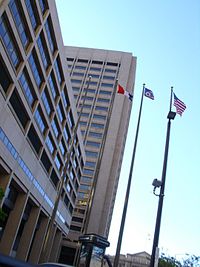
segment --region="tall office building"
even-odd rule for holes
[[[132,102],[123,95],[116,94],[116,84],[117,78],[121,85],[125,87],[128,92],[133,93],[135,78],[136,62],[136,58],[130,53],[97,49],[71,47],[67,46],[65,52],[75,100],[78,113],[83,104],[80,124],[86,152],[86,162],[84,168],[78,195],[78,199],[76,204],[76,208],[73,213],[72,222],[70,228],[70,232],[64,242],[61,254],[61,260],[68,259],[75,251],[78,238],[81,234],[88,233],[93,233],[98,234],[107,238],[109,231],[117,189],[126,138],[129,122]],[[91,76],[91,80],[88,88],[88,77]],[[85,97],[85,103],[82,102]]]
[[[1,206],[6,215],[5,220],[0,219],[0,252],[35,264],[41,260],[41,253],[50,217],[52,213],[62,174],[63,166],[67,164],[68,168],[53,230],[53,241],[49,247],[49,260],[56,261],[58,257],[62,238],[68,234],[76,199],[85,158],[82,135],[79,129],[74,139],[72,151],[70,147],[70,141],[78,118],[73,94],[67,68],[65,53],[55,5],[54,1],[39,0],[35,1],[29,0],[2,0],[0,4],[0,187],[5,193],[1,202]],[[71,150],[70,162],[66,162],[67,154]]]

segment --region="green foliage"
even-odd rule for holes
[[[158,267],[200,267],[200,256],[190,255],[185,254],[185,257],[180,261],[173,257],[167,256],[166,255],[162,253],[160,258],[159,259]]]

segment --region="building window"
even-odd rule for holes
[[[111,95],[113,93],[110,91],[100,90],[99,93],[105,95]]]
[[[81,66],[77,65],[76,64],[75,69],[82,70],[86,70],[86,66]]]
[[[62,107],[61,102],[57,105],[57,106],[56,110],[57,108],[58,117],[61,123],[63,122],[64,118],[65,114],[64,116],[64,111]]]
[[[42,12],[42,14],[44,14],[48,7],[47,4],[46,0],[39,0],[39,4]]]
[[[70,179],[73,181],[75,177],[74,171],[72,170],[70,170]]]
[[[47,49],[44,43],[44,39],[42,35],[40,33],[40,37],[39,35],[37,42],[40,54],[45,70],[47,70],[48,66],[49,66],[50,62],[49,56],[47,52]]]
[[[59,145],[60,150],[63,156],[66,154],[66,147],[64,143],[64,141],[62,138],[61,141]]]
[[[108,107],[101,106],[97,106],[96,105],[95,110],[104,111],[108,111]]]
[[[72,127],[73,129],[74,124],[73,115],[72,117],[72,112],[71,111],[69,112],[67,118],[68,116],[68,121],[71,129]]]
[[[103,78],[104,79],[110,80],[114,80],[115,78],[116,77],[104,75]]]
[[[91,123],[91,127],[98,128],[99,129],[103,129],[104,127],[104,125],[103,124],[95,123]]]
[[[52,30],[49,29],[53,29],[52,22],[51,24],[50,19],[48,19],[45,24],[45,27],[48,40],[50,48],[50,49],[52,53],[53,54],[56,49],[55,42],[54,43],[55,38],[53,38],[53,35]]]
[[[52,165],[50,159],[49,161],[49,157],[47,155],[46,151],[44,150],[41,157],[41,163],[42,161],[44,168],[45,166],[45,170],[47,171],[48,174],[49,172],[49,171]]]
[[[100,143],[92,141],[87,141],[86,144],[88,146],[96,147],[99,148],[100,147]]]
[[[27,32],[27,28],[26,28],[21,14],[20,13],[18,5],[17,7],[17,2],[19,5],[19,1],[11,0],[9,4],[10,9],[14,20],[22,43],[25,50],[30,42],[30,40]]]
[[[100,98],[100,96],[97,100],[97,102],[108,103],[110,102],[110,99]]]
[[[95,168],[96,162],[86,161],[85,163],[85,167],[90,167]]]
[[[33,126],[32,124],[31,126],[28,133],[28,138],[30,141],[33,147],[37,153],[38,155],[39,153],[39,152],[42,146],[42,144],[38,136],[36,131]]]
[[[32,52],[28,60],[29,62],[30,67],[32,71],[33,75],[35,79],[35,81],[38,87],[40,87],[42,83],[41,71],[39,71],[38,65],[36,63],[36,59],[35,54],[34,56]]]
[[[35,2],[31,0],[25,0],[25,1],[27,8],[28,13],[30,18],[31,24],[34,30],[36,30],[37,27],[39,23],[38,20],[38,16],[37,17],[36,14],[39,15],[37,14],[37,10],[35,6]]]
[[[93,114],[93,117],[94,119],[103,120],[105,121],[106,120],[106,116],[105,115]]]
[[[47,129],[47,124],[45,122],[44,118],[42,114],[41,108],[39,106],[38,108],[35,112],[35,118],[38,126],[41,132],[42,133],[44,134],[46,127]]]
[[[107,68],[106,67],[105,72],[110,73],[116,73],[118,71],[114,69],[109,69]]]
[[[83,173],[84,175],[88,175],[92,176],[94,174],[94,170],[87,169],[83,169]]]
[[[17,92],[16,89],[15,89],[10,99],[10,102],[18,118],[24,129],[25,129],[26,126],[29,120],[29,117],[23,104],[20,98],[20,97]]]
[[[53,119],[51,124],[52,126],[53,131],[56,138],[58,138],[58,137],[60,133],[59,127],[58,124],[56,117],[53,118],[55,119]]]
[[[113,84],[105,83],[101,83],[101,86],[104,87],[112,88],[113,86]]]
[[[60,170],[61,166],[61,160],[58,154],[55,156],[55,157],[54,161],[58,170]]]
[[[14,41],[12,38],[12,36],[11,32],[8,28],[7,22],[2,16],[0,19],[0,35],[6,49],[7,54],[8,54],[11,61],[14,67],[17,68],[20,62],[19,54]]]
[[[55,187],[57,187],[59,180],[59,179],[54,169],[53,168],[50,178],[53,183]]]
[[[65,108],[69,107],[70,103],[69,105],[69,100],[66,88],[65,86],[64,89],[61,94],[63,100],[64,106]]]
[[[46,139],[46,144],[51,154],[53,154],[55,150],[55,146],[53,140],[53,139],[50,133],[49,134]]]
[[[6,94],[9,87],[12,84],[12,80],[9,74],[8,70],[3,61],[1,57],[0,58],[0,84]]]
[[[98,139],[102,139],[103,135],[104,134],[100,133],[90,131],[89,134],[90,137],[93,137]]]
[[[69,140],[70,136],[69,130],[67,124],[63,130],[63,132],[66,142],[70,141]]]
[[[94,71],[97,72],[101,71],[101,68],[95,67],[90,67],[90,71]]]
[[[42,94],[41,98],[43,102],[45,109],[48,115],[50,116],[51,112],[52,114],[53,108],[52,104],[50,98],[50,97],[48,93],[48,89],[47,91],[46,87]]]
[[[36,99],[36,96],[32,85],[30,81],[26,72],[24,70],[19,78],[19,81],[26,98],[27,101],[30,106],[32,107]]]
[[[98,156],[98,152],[95,152],[86,150],[85,153],[86,151],[86,156],[94,158],[97,158]]]
[[[50,76],[49,77],[48,82],[49,80],[49,84],[52,94],[53,98],[55,99],[58,95],[58,91],[55,80],[53,72],[52,72]]]
[[[55,65],[56,74],[59,84],[61,84],[63,80],[62,75],[60,64],[58,57],[57,60],[55,62],[54,67]]]

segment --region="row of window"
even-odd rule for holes
[[[99,65],[103,65],[117,67],[118,65],[118,63],[110,62],[106,62],[106,63],[102,61],[97,60],[93,60],[92,59],[91,64]],[[75,58],[69,58],[68,56],[67,61],[70,62],[74,62],[75,60],[80,63],[89,63],[90,61],[86,59],[80,59],[80,58],[76,60]]]

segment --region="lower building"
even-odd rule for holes
[[[151,255],[144,251],[142,252],[141,252],[133,254],[127,254],[125,255],[121,254],[119,258],[119,262],[118,267],[149,267],[150,263]],[[114,257],[116,256],[112,256],[108,255],[108,257],[113,265],[114,262]]]

